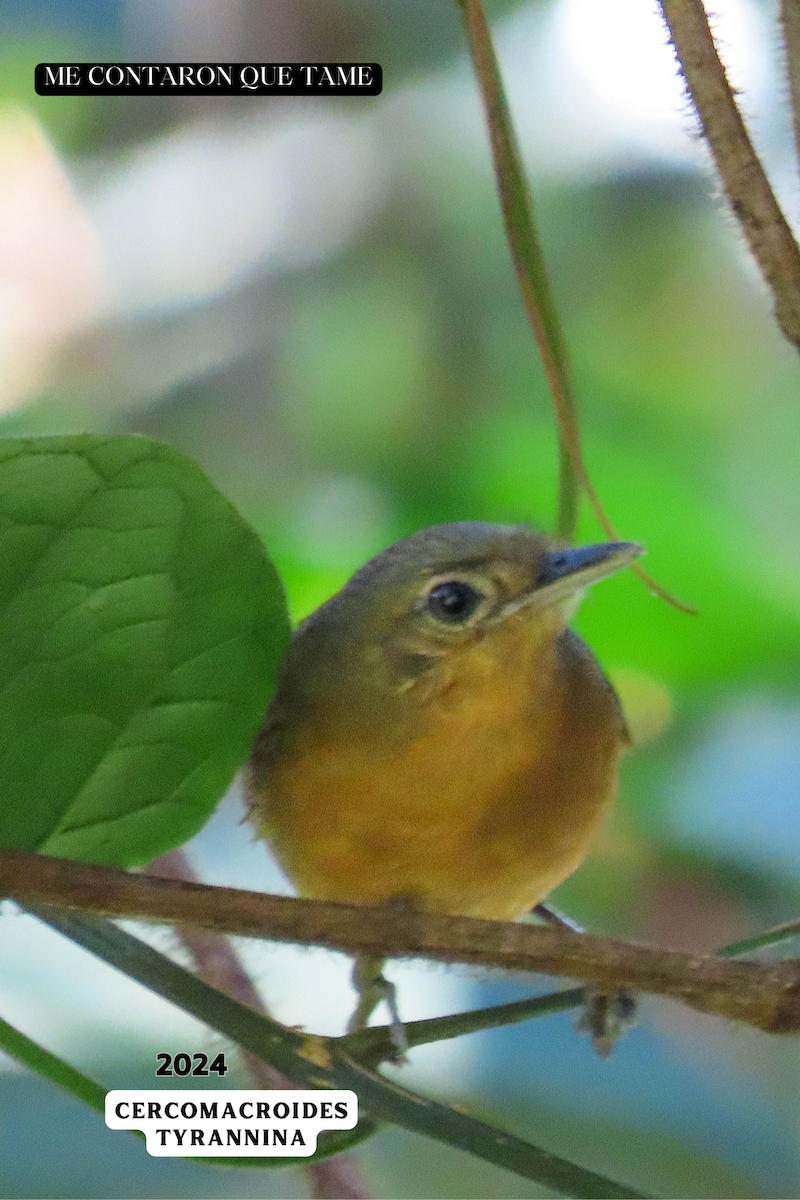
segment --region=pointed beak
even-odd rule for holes
[[[540,565],[540,571],[534,589],[527,595],[504,606],[502,613],[503,618],[525,607],[547,607],[567,601],[583,589],[629,565],[640,555],[644,553],[643,547],[635,543],[623,542],[611,542],[582,547],[557,550],[546,553]]]
[[[570,592],[607,577],[629,564],[644,552],[643,547],[635,543],[613,542],[555,551],[545,554],[536,588],[540,590],[565,581]]]

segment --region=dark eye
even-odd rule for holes
[[[465,582],[454,580],[440,583],[430,590],[427,600],[427,606],[430,613],[439,620],[451,624],[463,623],[474,613],[483,598],[482,594]]]

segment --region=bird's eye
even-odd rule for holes
[[[427,607],[429,612],[440,621],[450,624],[458,624],[466,622],[474,613],[478,606],[484,598],[482,594],[470,585],[458,580],[443,581],[433,587],[427,597]]]

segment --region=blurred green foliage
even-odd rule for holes
[[[39,97],[34,91],[31,83],[36,65],[40,62],[82,62],[91,50],[88,42],[81,39],[76,30],[71,36],[53,35],[52,31],[27,29],[21,36],[0,42],[0,104],[19,105],[31,112],[41,121],[56,144],[67,153],[73,152],[102,137],[103,107],[97,98],[89,96]]]

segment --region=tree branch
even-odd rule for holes
[[[202,980],[258,1013],[268,1014],[263,1001],[230,941],[224,935],[187,924],[181,924],[176,927],[177,936],[192,956],[197,974]],[[309,1178],[312,1200],[371,1200],[357,1160],[351,1153],[343,1153],[303,1164]],[[184,850],[176,849],[163,854],[148,865],[148,870],[152,875],[168,879],[198,882]],[[249,1074],[258,1088],[269,1090],[293,1088],[297,1086],[269,1064],[245,1049],[240,1050]]]
[[[576,1200],[646,1200],[645,1194],[585,1169],[502,1130],[399,1086],[350,1056],[346,1038],[324,1038],[282,1026],[212,988],[144,942],[103,918],[70,914],[42,905],[28,909],[38,918],[79,945],[231,1039],[305,1087],[355,1090],[359,1101],[359,1122],[353,1130],[322,1130],[317,1141],[318,1158],[357,1145],[375,1132],[376,1120],[384,1120],[471,1153]],[[287,1165],[283,1159],[252,1159],[252,1164],[262,1167]]]
[[[790,89],[794,136],[797,158],[800,165],[800,0],[781,0],[780,9],[780,19],[783,33],[787,73]]]
[[[800,350],[800,250],[773,193],[761,162],[755,152],[715,45],[702,0],[659,0],[680,66],[703,130],[711,148],[725,191],[758,265],[773,295],[776,320],[787,339]]]
[[[700,1011],[743,1022],[773,1033],[800,1031],[800,959],[769,965],[698,956],[560,929],[453,916],[298,899],[163,879],[6,849],[0,853],[0,894],[29,905],[38,903],[148,921],[191,924],[218,932],[320,946],[351,953],[390,957],[416,957],[564,976],[616,988],[626,988],[670,997]]]

